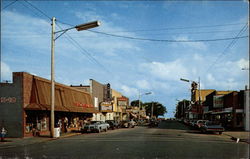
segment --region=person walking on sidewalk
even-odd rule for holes
[[[67,132],[68,122],[68,118],[66,116],[64,119],[64,124],[63,122],[64,126],[64,132],[66,133]]]
[[[4,127],[2,127],[1,132],[1,142],[4,142],[5,135],[7,134],[7,129],[6,131]]]

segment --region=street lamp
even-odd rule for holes
[[[200,78],[199,76],[199,81],[198,82],[186,79],[180,78],[180,80],[186,82],[190,82],[198,84],[199,98],[199,106],[201,106],[201,96],[200,92],[201,94],[200,87]],[[197,113],[198,111],[198,106],[197,108]],[[191,100],[192,102],[192,99]]]
[[[92,28],[97,27],[101,24],[100,23],[99,21],[96,21],[84,24],[79,25],[66,29],[55,32],[55,23],[56,19],[54,16],[52,19],[52,23],[51,42],[51,118],[50,123],[51,127],[51,134],[50,134],[53,139],[54,137],[54,116],[55,98],[55,89],[54,66],[54,56],[55,44],[55,40],[59,38],[61,36],[66,32],[69,30],[74,29],[76,29],[78,31],[86,30]],[[54,36],[58,33],[62,33],[56,37]]]
[[[198,82],[186,79],[180,78],[181,81],[188,82],[193,82],[197,84],[198,84],[199,96],[199,105],[201,101],[200,97],[201,99],[200,94],[200,78],[199,76],[199,81]]]
[[[140,114],[141,106],[140,99],[142,95],[148,95],[152,94],[152,92],[148,92],[141,94],[139,91],[139,120],[140,118]]]

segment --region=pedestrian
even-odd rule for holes
[[[64,119],[64,128],[65,128],[64,132],[66,133],[67,132],[68,122],[68,118],[66,116]]]
[[[60,118],[58,121],[58,126],[60,129],[60,133],[61,135],[62,127],[62,120]]]
[[[6,131],[4,127],[2,127],[1,134],[1,142],[4,142],[5,135],[7,134],[7,129]]]

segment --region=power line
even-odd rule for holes
[[[175,42],[205,42],[222,41],[237,39],[246,38],[249,36],[232,37],[228,38],[209,39],[205,39],[191,40],[178,40],[162,39],[155,39],[145,38],[133,37],[120,35],[112,34],[107,33],[98,31],[88,30],[90,32],[101,34],[114,37],[124,38],[134,40],[150,41],[155,42],[172,42],[170,43]]]
[[[117,33],[121,32],[119,33],[126,32],[141,32],[146,31],[144,32],[155,31],[171,30],[180,30],[185,29],[200,28],[204,28],[219,27],[228,26],[237,25],[241,25],[246,23],[232,23],[230,24],[225,24],[209,25],[197,26],[181,27],[174,27],[164,28],[150,29],[146,29],[134,30],[124,31],[108,32],[111,33]],[[72,26],[74,25],[61,21],[59,21],[60,23],[65,24],[71,26]]]
[[[14,0],[16,1],[12,2],[3,8],[1,11],[12,5],[18,1],[19,0]]]
[[[237,25],[241,25],[245,23],[234,23],[232,24],[225,24],[211,25],[197,26],[181,27],[172,27],[166,28],[150,29],[142,29],[138,30],[122,31],[118,31],[115,33],[122,32],[145,32],[156,31],[171,30],[181,30],[186,29],[201,28],[206,28],[217,27],[228,26]]]
[[[210,71],[208,70],[212,68],[221,57],[222,56],[224,55],[226,51],[236,43],[238,39],[237,37],[238,37],[247,30],[248,24],[247,22],[244,26],[235,37],[236,38],[232,40],[219,55],[216,59],[208,68],[206,72]]]
[[[110,73],[112,73],[103,66],[105,65],[103,65],[92,56],[88,51],[81,47],[81,45],[69,35],[66,33],[66,35],[72,40],[70,40],[67,38],[74,46],[78,46],[78,48],[80,48],[83,52],[80,53],[85,53],[83,54],[87,55],[88,58],[93,61],[97,64],[103,68],[104,68],[104,70]],[[35,6],[30,3],[26,0],[23,0],[27,3],[42,14],[50,20],[52,19],[44,12]],[[73,41],[76,45],[75,45],[71,42]],[[62,29],[58,24],[57,26]]]
[[[41,10],[26,0],[24,0],[25,2],[34,8],[46,17],[50,20],[51,20],[51,17],[50,17],[45,13]]]
[[[164,33],[164,35],[180,34],[202,34],[213,33],[217,33],[230,32],[239,31],[237,30],[224,30],[226,31],[218,30],[214,30],[216,31],[202,32],[185,32],[187,33],[183,32],[182,33],[180,32],[181,33],[176,32],[170,33]],[[17,34],[19,35],[13,34],[13,36],[9,35],[11,34],[5,35],[5,37],[22,37],[20,38],[29,37],[39,37],[46,36],[44,37],[50,36],[50,33],[46,34]],[[150,34],[139,34],[142,35],[163,35],[163,33],[157,34],[154,33]],[[82,36],[71,36],[74,38],[79,38]],[[69,35],[74,35],[78,33],[72,33]],[[23,3],[22,5],[24,5]],[[25,7],[27,7],[26,5]]]
[[[81,53],[87,55],[87,56],[90,60],[95,62],[97,64],[107,72],[111,74],[112,74],[108,69],[97,60],[85,49],[75,40],[67,33],[65,33],[67,37],[66,38],[68,41],[76,47],[78,47],[81,51]],[[58,27],[63,30],[61,26],[57,24]]]
[[[248,36],[235,37],[227,38],[210,39],[206,39],[192,40],[178,40],[162,39],[157,39],[143,38],[127,36],[120,35],[103,32],[90,30],[86,30],[93,33],[101,34],[114,37],[123,38],[134,40],[150,41],[155,42],[206,42],[219,41],[223,41],[236,39],[247,38]],[[74,25],[60,21],[57,21],[63,24],[69,25],[70,26],[74,26]],[[218,26],[225,26],[223,25],[213,25],[213,27]],[[199,27],[210,27],[208,26],[196,26]],[[235,24],[226,24],[229,25],[237,25]],[[243,24],[241,23],[236,23],[239,24]],[[190,27],[185,27],[188,28],[192,28]]]
[[[36,12],[35,12],[29,7],[24,3],[22,3],[26,1],[21,2],[23,1],[19,1],[19,3],[28,9],[32,12],[33,12],[36,17],[41,18],[42,18],[42,16],[37,14]],[[34,8],[33,6],[30,7]],[[27,1],[26,3],[28,4]],[[48,23],[50,24],[49,21]],[[37,8],[35,8],[35,9],[36,9]],[[47,21],[46,20],[46,22],[47,22]],[[20,35],[20,34],[19,33],[19,35]],[[27,34],[26,33],[26,35],[27,35]]]

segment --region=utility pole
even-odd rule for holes
[[[100,23],[99,21],[95,21],[83,24],[82,24],[66,29],[55,32],[55,23],[56,19],[54,16],[52,19],[52,25],[51,23],[52,28],[51,37],[51,115],[50,124],[51,134],[50,134],[53,139],[55,137],[54,130],[54,123],[55,123],[54,119],[54,115],[55,99],[55,79],[54,74],[55,76],[54,67],[54,59],[55,43],[56,39],[57,39],[69,30],[74,29],[78,30],[76,31],[81,31],[89,29],[96,27],[97,27],[101,24]],[[54,36],[58,33],[62,33],[56,37]]]
[[[151,120],[153,117],[154,106],[154,102],[152,100],[151,113]]]
[[[139,101],[139,118],[138,118],[140,121],[141,111],[140,107],[141,107],[140,99],[141,95],[139,90],[139,96],[138,99],[139,97],[138,103]]]
[[[199,93],[199,103],[197,113],[198,113],[197,117],[199,120],[198,114],[199,116],[199,112],[201,108],[201,97],[200,84],[200,76],[199,79],[198,85]],[[202,116],[203,116],[203,115],[202,114]]]
[[[54,112],[54,108],[55,100],[54,102],[55,96],[55,86],[54,73],[55,75],[54,70],[54,58],[55,42],[55,21],[56,21],[55,17],[52,18],[52,22],[51,26],[52,24],[51,40],[51,118],[50,122],[51,134],[50,134],[53,139],[54,137]]]

